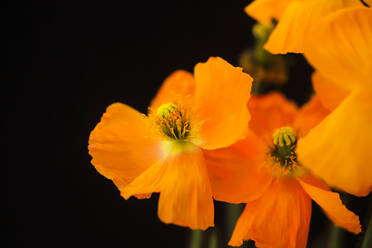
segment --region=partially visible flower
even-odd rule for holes
[[[215,199],[235,203],[246,203],[245,208],[237,223],[230,241],[229,246],[240,246],[244,240],[254,240],[257,247],[264,248],[306,248],[311,213],[311,199],[321,206],[330,219],[337,225],[342,227],[353,233],[359,233],[361,229],[358,217],[347,209],[342,203],[337,193],[333,192],[320,180],[315,177],[302,166],[302,161],[297,158],[297,144],[315,125],[329,114],[329,110],[325,109],[316,95],[299,110],[294,103],[287,101],[280,93],[274,93],[264,96],[252,96],[249,101],[249,109],[252,117],[249,124],[250,132],[246,139],[238,142],[231,147],[207,152],[207,164],[210,174],[212,189]],[[229,167],[224,165],[229,163]]]
[[[273,55],[266,51],[263,47],[267,40],[274,27],[272,23],[267,24],[261,23],[256,23],[252,29],[255,40],[255,43],[253,48],[242,52],[239,59],[240,65],[245,72],[249,73],[253,77],[256,84],[265,83],[284,84],[288,81],[288,70],[286,61],[284,57],[279,55]]]
[[[314,87],[325,105],[334,111],[317,126],[303,139],[298,143],[298,155],[303,164],[332,186],[358,196],[368,195],[372,190],[372,161],[370,157],[372,142],[372,30],[372,10],[368,8],[354,8],[334,13],[326,18],[314,28],[313,35],[305,42],[305,55],[311,64],[317,69],[317,73],[314,77]]]
[[[168,77],[153,100],[149,109],[149,115],[145,116],[128,106],[120,103],[115,103],[108,107],[100,122],[91,133],[89,140],[89,152],[92,157],[92,163],[100,173],[113,181],[120,191],[122,196],[127,199],[133,195],[139,198],[149,197],[153,192],[160,192],[158,212],[159,218],[166,223],[171,223],[196,229],[205,229],[214,225],[214,212],[210,181],[205,164],[204,151],[230,146],[238,140],[244,137],[250,116],[246,107],[250,94],[252,78],[247,74],[243,73],[241,68],[233,67],[221,58],[211,58],[205,63],[200,63],[195,66],[194,76],[186,71],[176,71]]]
[[[262,83],[260,82],[282,85],[288,82],[288,69],[286,64],[286,60],[282,57],[276,56],[271,59],[270,66],[266,67],[256,63],[254,52],[250,50],[245,50],[240,54],[239,61],[240,66],[244,69],[244,71],[251,75],[254,79],[255,83]]]
[[[265,46],[265,49],[274,54],[291,52],[296,53],[303,53],[303,46],[304,40],[307,36],[311,36],[310,29],[326,16],[341,9],[346,9],[354,7],[365,7],[360,0],[256,0],[246,7],[245,11],[252,17],[261,22],[271,22],[272,18],[278,20],[278,23],[268,40]],[[328,33],[323,39],[333,35],[332,33]]]

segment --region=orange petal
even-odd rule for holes
[[[297,115],[293,125],[295,128],[299,137],[302,137],[306,135],[311,129],[322,121],[330,112],[330,111],[323,106],[318,96],[314,95],[310,100],[310,101],[303,106],[302,106]]]
[[[252,96],[248,103],[248,108],[251,114],[251,120],[249,126],[258,136],[263,138],[267,144],[272,144],[272,135],[275,130],[283,126],[291,126],[296,116],[298,110],[296,104],[286,99],[282,94],[278,93],[272,93],[262,96]]]
[[[195,66],[195,79],[196,83],[195,96],[195,106],[198,116],[202,123],[201,130],[201,135],[204,142],[201,146],[205,149],[214,149],[226,147],[234,143],[238,140],[244,137],[250,117],[246,105],[250,95],[252,79],[248,74],[243,73],[241,68],[234,67],[221,58],[216,57],[212,57],[205,63],[200,63]]]
[[[346,99],[329,115],[317,126],[310,131],[307,136],[299,140],[297,148],[297,153],[299,161],[305,166],[309,168],[318,176],[324,179],[326,183],[352,194],[359,196],[366,196],[372,189],[372,163],[370,157],[370,152],[372,145],[372,134],[371,130],[372,116],[372,91],[364,89],[356,89],[350,93]]]
[[[245,12],[250,16],[260,22],[265,23],[271,23],[272,19],[274,19],[279,20],[289,3],[293,2],[295,0],[280,0],[282,1],[274,0],[256,0],[251,3],[245,8]]]
[[[347,209],[343,204],[340,198],[338,193],[332,192],[323,182],[308,174],[304,177],[299,180],[299,181],[306,192],[318,205],[322,207],[325,212],[329,217],[336,225],[344,228],[351,232],[357,234],[361,232],[361,226],[359,222],[359,217],[352,212]]]
[[[315,72],[312,76],[312,81],[313,87],[323,106],[330,110],[334,110],[341,102],[347,95],[349,92],[341,88],[330,80],[325,77],[320,73],[319,72]]]
[[[253,133],[250,133],[246,139],[238,142],[230,147],[204,152],[209,176],[212,188],[213,196],[217,200],[235,203],[247,202],[255,200],[261,196],[266,190],[270,184],[271,178],[266,172],[261,170],[264,159],[266,147],[261,140],[256,137]]]
[[[128,106],[120,103],[114,103],[108,107],[101,120],[90,134],[88,147],[89,153],[92,157],[92,164],[96,167],[97,171],[114,182],[118,188],[122,187],[131,181],[150,166],[155,161],[161,158],[162,154],[158,142],[149,138],[148,121],[147,117]]]
[[[156,163],[138,177],[130,184],[122,190],[122,194],[126,198],[136,194],[144,194],[154,192],[160,192],[158,215],[161,220],[166,223],[171,223],[183,226],[187,226],[193,229],[205,229],[214,225],[214,214],[212,194],[202,152],[197,147],[194,150],[180,153],[168,157],[162,162]]]
[[[342,10],[329,16],[316,26],[311,36],[306,42],[306,49],[305,54],[310,63],[323,75],[325,75],[341,87],[347,90],[353,89],[356,86],[367,84],[372,87],[372,64],[371,60],[372,54],[372,9],[363,7],[361,8],[354,8]]]
[[[231,239],[228,245],[235,246],[240,246],[244,240],[254,239],[256,247],[265,248],[281,247],[292,248],[305,248],[306,246],[310,220],[311,214],[311,201],[298,182],[291,178],[279,178],[274,180],[269,188],[261,198],[256,201],[246,204],[245,210],[238,220]]]
[[[308,1],[294,1],[288,5],[283,14],[276,27],[270,36],[264,47],[270,52],[274,54],[284,54],[290,52],[299,53],[303,53],[303,43],[309,29],[325,16],[341,8],[343,4],[341,0],[332,1],[326,0],[310,0]]]
[[[162,104],[171,102],[176,103],[184,103],[184,101],[190,100],[192,95],[194,91],[195,85],[194,79],[192,74],[186,71],[178,70],[169,75],[163,83],[157,94],[151,103],[150,108],[155,110]]]

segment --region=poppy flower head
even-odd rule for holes
[[[254,240],[256,247],[267,248],[277,247],[296,248],[307,248],[307,243],[311,214],[311,199],[319,205],[336,225],[356,234],[360,232],[361,228],[358,217],[344,206],[338,194],[330,190],[323,181],[313,175],[303,164],[302,157],[298,158],[298,145],[311,129],[328,116],[329,112],[321,103],[317,95],[313,96],[309,102],[300,108],[278,93],[272,93],[262,96],[251,96],[248,106],[251,116],[249,127],[252,132],[245,140],[235,144],[234,148],[237,155],[245,158],[239,165],[239,159],[230,160],[236,162],[230,166],[235,169],[229,174],[221,170],[225,177],[218,177],[223,182],[213,181],[212,188],[220,201],[226,199],[238,203],[245,202],[246,206],[236,225],[229,243],[230,246],[241,246],[245,240]],[[232,181],[240,191],[228,193],[220,184]],[[244,165],[249,163],[251,171],[244,170]],[[212,160],[211,166],[218,168]],[[258,189],[259,194],[252,189]],[[244,194],[244,188],[239,185],[246,186]],[[249,181],[249,185],[243,183]]]
[[[144,115],[124,104],[117,103],[110,106],[101,121],[91,133],[89,143],[89,151],[93,158],[92,162],[101,173],[114,181],[124,198],[127,199],[133,196],[140,198],[150,197],[151,193],[160,193],[159,200],[158,217],[164,222],[204,230],[214,225],[214,215],[213,200],[209,176],[206,166],[205,150],[212,150],[227,147],[239,140],[244,138],[250,116],[246,106],[250,97],[252,78],[247,74],[243,73],[241,68],[232,66],[221,58],[211,57],[206,63],[199,63],[195,66],[194,75],[188,72],[180,70],[173,73],[166,79],[153,100],[148,110],[148,116]]]

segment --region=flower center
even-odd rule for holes
[[[156,112],[157,118],[157,123],[162,133],[169,138],[176,140],[183,141],[189,136],[191,129],[190,121],[186,114],[184,110],[183,110],[177,105],[173,103],[167,103],[162,105],[158,108]]]
[[[274,131],[273,138],[273,146],[270,151],[270,156],[272,160],[274,167],[281,170],[281,174],[287,175],[293,172],[299,164],[297,160],[296,150],[297,138],[296,132],[290,127],[282,127]]]

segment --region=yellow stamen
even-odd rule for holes
[[[161,131],[165,136],[174,140],[183,141],[189,136],[191,129],[191,125],[186,114],[184,110],[177,105],[173,103],[165,103],[158,108],[156,113],[157,115],[157,120],[156,122],[160,128]]]

